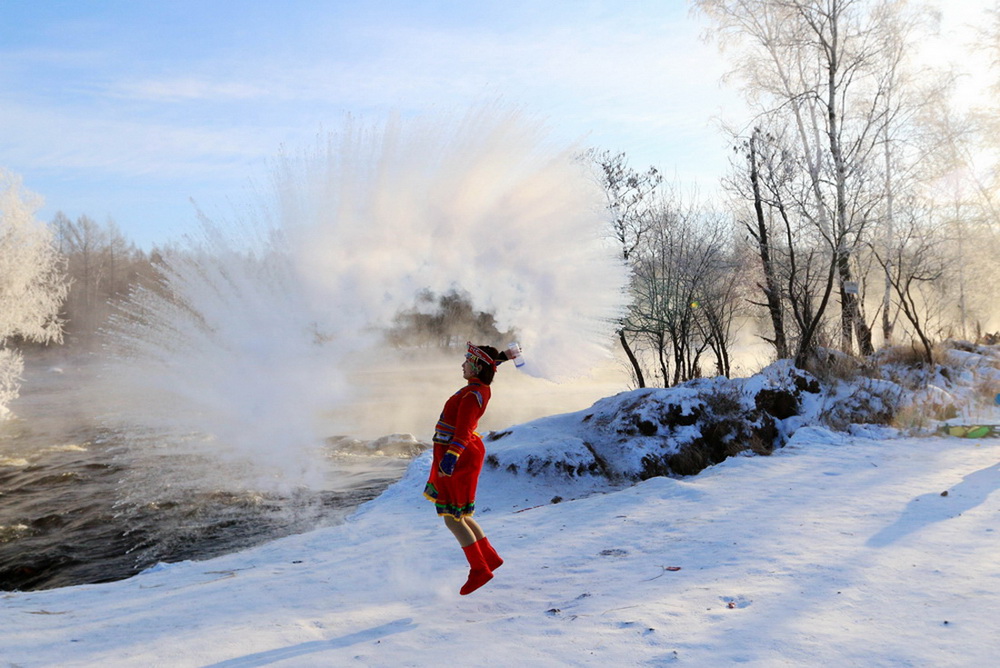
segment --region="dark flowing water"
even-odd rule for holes
[[[49,356],[29,361],[21,397],[12,404],[15,417],[0,423],[0,590],[31,590],[124,579],[160,562],[206,559],[288,535],[339,522],[360,503],[373,498],[402,474],[413,451],[406,443],[388,453],[375,455],[356,441],[351,453],[331,448],[329,456],[336,475],[329,489],[266,494],[244,489],[201,488],[168,482],[160,486],[150,482],[184,480],[184,470],[197,464],[168,454],[152,459],[147,454],[169,436],[109,429],[95,422],[75,397],[74,386],[87,366],[62,363]]]

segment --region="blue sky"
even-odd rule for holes
[[[680,181],[710,192],[727,166],[727,149],[715,119],[740,105],[736,93],[718,84],[726,68],[715,47],[699,39],[707,24],[690,14],[686,0],[411,1],[399,0],[173,1],[169,2],[107,1],[0,0],[0,165],[22,176],[25,187],[46,199],[38,217],[48,221],[59,209],[74,219],[83,213],[101,222],[112,217],[128,237],[144,247],[172,240],[195,225],[195,203],[209,214],[226,213],[245,196],[250,181],[267,179],[268,162],[283,148],[306,148],[318,134],[338,127],[347,113],[378,120],[389,113],[442,114],[497,98],[547,122],[557,139],[627,153],[636,168],[653,164]]]

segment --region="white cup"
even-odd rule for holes
[[[507,358],[513,361],[516,367],[522,367],[525,363],[520,346],[517,342],[511,342],[506,349]]]

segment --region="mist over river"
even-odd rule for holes
[[[15,417],[0,423],[0,590],[31,590],[127,578],[157,563],[209,558],[288,535],[339,522],[360,503],[373,498],[403,473],[416,446],[413,442],[383,440],[377,452],[354,440],[328,449],[326,483],[318,488],[302,488],[287,494],[224,486],[204,487],[193,462],[187,456],[170,454],[178,435],[107,427],[86,411],[90,403],[84,395],[99,364],[96,360],[49,353],[28,355],[21,397],[11,405]],[[183,484],[185,470],[193,484]]]
[[[373,498],[402,475],[435,421],[439,404],[459,385],[459,360],[423,369],[422,386],[409,410],[399,410],[382,425],[414,432],[379,436],[373,432],[357,437],[326,438],[320,483],[283,492],[249,488],[241,477],[206,476],[206,468],[218,474],[220,464],[196,459],[185,442],[195,438],[138,426],[127,428],[98,414],[92,396],[103,361],[97,355],[77,356],[51,351],[27,354],[22,394],[11,406],[13,418],[0,422],[0,590],[32,590],[124,579],[158,563],[205,559],[260,544],[284,536],[338,523],[362,503]],[[579,409],[624,387],[620,372],[612,365],[605,369],[603,378],[561,387],[513,374],[513,368],[501,368],[496,399],[483,423],[485,429],[497,429],[545,415]],[[360,419],[376,427],[379,406],[357,407]],[[394,384],[390,374],[381,380],[386,389]],[[423,503],[419,489],[414,490],[414,504]]]

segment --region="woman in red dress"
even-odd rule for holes
[[[433,461],[424,495],[435,504],[437,511],[464,551],[470,566],[468,580],[459,592],[463,595],[471,593],[493,578],[492,572],[504,563],[491,545],[482,528],[473,518],[477,485],[485,454],[483,442],[475,431],[491,397],[490,386],[499,363],[508,359],[506,354],[488,346],[478,346],[468,343],[466,358],[461,369],[468,384],[447,400],[435,429]]]

